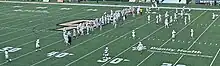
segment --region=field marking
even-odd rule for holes
[[[76,47],[85,43],[98,37],[101,36],[101,34],[99,35],[87,40],[75,45],[62,51],[63,52],[67,51],[68,50]],[[34,66],[38,64],[49,59],[53,57],[49,57],[47,58],[46,58],[36,63],[31,65],[32,66]],[[122,26],[129,23],[133,22],[133,21],[143,17],[145,16],[141,16],[141,17],[136,18],[132,20],[129,22],[127,22],[121,25]],[[113,30],[113,29],[117,29],[115,28],[111,29],[110,30],[103,33],[102,35],[109,32]],[[46,60],[45,60],[45,59],[46,59]]]
[[[28,33],[30,34],[26,34],[15,38],[12,38],[12,39],[1,42],[0,41],[0,45],[1,45],[8,42],[18,39],[24,37],[34,34],[35,33]]]
[[[1,19],[0,20],[4,20],[12,18],[21,17],[20,15],[18,16],[13,16],[14,15],[18,15],[15,13],[10,14],[10,12],[11,11],[12,11],[16,8],[12,8],[14,9],[11,9],[7,11],[4,11],[9,13],[9,14],[5,14],[8,15],[13,15],[11,16],[13,17],[9,17]],[[15,19],[15,20],[7,22],[1,23],[0,25],[1,25],[13,22],[17,20],[22,20],[20,19]],[[22,17],[26,16],[26,17],[30,18],[29,17],[25,15],[29,15],[27,14],[22,14],[21,13]],[[36,16],[40,16],[38,13],[37,15],[33,15]],[[26,18],[22,18],[22,19],[26,19]],[[32,15],[31,17],[33,17]],[[51,10],[51,9],[50,8],[50,10]],[[55,10],[55,9],[54,8],[54,10]],[[57,9],[57,11],[58,11],[58,10]],[[41,15],[42,15],[42,14],[41,13]],[[1,17],[1,16],[0,15],[0,17]]]
[[[187,27],[200,17],[208,11],[204,11],[203,13],[198,16],[191,22],[184,27],[175,34],[177,35],[178,34]],[[145,61],[149,58],[154,54],[154,52],[152,53],[145,58],[139,63],[136,65],[139,66]],[[159,47],[162,47],[169,42],[172,38],[170,38],[165,42]]]
[[[19,30],[15,31],[17,30],[3,34],[0,35],[1,36],[3,36],[13,33],[20,31],[22,30]],[[38,26],[42,24],[46,24],[43,22],[42,23],[38,23],[38,24],[27,27],[24,28],[29,28]],[[86,10],[85,12],[81,12],[76,14],[70,15],[73,16],[80,14],[87,13]],[[55,19],[50,21],[51,22],[52,22],[56,20],[57,20],[59,19]],[[40,19],[35,19],[37,20],[33,20],[33,21],[42,20]],[[49,16],[46,18],[50,17],[54,17],[52,16]],[[59,15],[63,14],[65,13],[61,13]],[[67,12],[64,14],[68,13],[70,12]],[[18,25],[22,25],[24,24],[20,24]],[[68,17],[70,16],[65,16]],[[62,19],[64,18],[63,16]],[[62,18],[58,18],[60,19]],[[16,26],[18,26],[17,24]],[[83,9],[83,8],[82,7],[82,9]]]
[[[34,34],[35,33],[28,33],[30,34],[26,34],[12,39],[6,41],[0,42],[0,46],[1,45],[7,42],[17,39],[27,36]],[[71,15],[73,16],[84,13],[85,13],[87,12],[82,12],[80,13]],[[12,34],[13,33],[18,31],[22,31],[23,30],[18,30],[16,31],[12,31]],[[1,36],[7,35],[9,33],[7,33],[5,34],[0,35]],[[67,17],[60,18],[62,19],[70,16],[65,16]],[[52,20],[50,21],[48,22],[50,22],[54,21]],[[62,14],[61,12],[60,14]],[[11,33],[10,31],[9,34],[10,33]],[[83,8],[82,7],[82,9],[83,9]],[[68,12],[67,11],[67,13],[68,13]],[[32,26],[31,25],[31,27],[32,27]]]
[[[20,19],[16,19],[12,21],[7,22],[0,24],[1,25],[2,25],[15,22],[19,20],[28,19],[26,18],[22,18]],[[30,17],[27,18],[31,18],[36,17],[43,16],[43,14],[39,14],[41,15],[37,14],[35,15],[34,15]],[[53,13],[57,13],[61,14],[63,13],[59,13],[59,10],[56,10],[54,9],[56,8],[53,8],[49,10],[54,10],[56,11],[53,11]],[[8,27],[13,27],[21,25],[28,23],[28,22],[24,23],[23,23],[10,26]],[[36,19],[38,20],[33,20],[36,21],[41,19]],[[1,28],[0,30],[2,30]]]
[[[127,51],[131,48],[137,44],[141,41],[142,41],[146,39],[155,33],[165,27],[163,26],[159,28],[151,33],[140,40],[134,44],[123,51],[121,52],[117,55],[112,58],[113,59],[117,57],[123,53]],[[108,61],[103,64],[100,66],[103,66],[110,62],[111,61]]]
[[[196,39],[187,49],[188,50],[192,48],[192,47],[200,38],[211,26],[212,25],[214,24],[219,17],[218,17],[210,24],[209,25],[197,38]],[[182,59],[184,55],[181,55],[178,59],[173,65],[175,65]]]
[[[117,28],[112,28],[114,29],[111,29],[102,33],[97,35],[97,36],[94,37],[84,41],[79,44],[82,44],[89,41],[94,39],[100,36],[113,30]],[[27,53],[17,57],[11,60],[15,60],[30,54],[36,51],[32,51]],[[128,24],[141,17],[137,17],[139,18],[136,18],[132,20],[121,25],[122,26],[126,24]],[[4,62],[0,64],[0,66],[7,63],[8,62]],[[62,41],[59,41],[57,42],[52,43],[52,44],[57,43]],[[32,41],[30,42],[35,42],[33,41]],[[25,42],[24,46],[26,44]],[[42,46],[41,50],[43,48]],[[86,17],[88,17],[87,15]],[[85,17],[84,16],[84,18],[85,18]],[[56,34],[56,33],[55,32],[55,34]],[[50,35],[51,35],[51,34],[50,33]],[[21,44],[21,46],[22,46],[22,45]],[[48,46],[48,45],[47,44],[47,46]],[[50,45],[49,44],[49,46],[50,46]],[[45,46],[45,48],[46,48],[46,47]]]
[[[14,22],[18,20],[20,20],[30,18],[42,16],[45,14],[37,14],[30,16],[30,17],[18,19],[11,21],[0,24],[1,25]],[[59,13],[60,10],[56,8],[52,8],[47,10],[52,10],[53,12],[51,13]],[[27,15],[29,14],[25,14],[23,15]],[[10,18],[12,17],[7,17]],[[37,10],[36,8],[35,10]],[[20,15],[19,17],[21,17]],[[15,26],[17,26],[16,24]],[[10,27],[12,27],[11,25]],[[34,8],[34,7],[33,6],[33,8]],[[1,19],[0,18],[0,20],[1,20]]]
[[[212,66],[215,60],[219,53],[220,49],[219,48],[215,56],[209,66]]]
[[[147,37],[149,37],[153,34],[160,30],[164,27],[166,26],[163,26],[159,28],[147,36],[143,38],[139,41],[126,49],[118,54],[112,58],[110,59],[113,59],[117,57],[127,51],[131,48],[137,44],[138,44],[138,42],[142,41],[148,38],[149,41],[151,39]],[[105,62],[105,63],[100,66],[103,66],[105,65],[109,62],[111,61],[109,61]],[[148,23],[149,23],[149,22],[148,21]],[[153,39],[154,41],[154,38]]]
[[[39,30],[33,29],[35,30],[30,29],[26,29],[16,28],[4,27],[0,27],[0,29],[4,29],[15,30],[19,30],[30,31],[43,32],[58,32],[56,31],[50,31],[45,29]],[[49,27],[48,29],[50,29]]]
[[[32,51],[12,59],[12,60],[15,60],[27,55],[28,55],[36,51],[35,50]],[[62,41],[61,40],[54,42],[55,43],[50,44],[43,47],[41,49],[48,47],[49,46],[53,45],[52,45]],[[18,46],[22,46],[35,41],[31,41],[24,44]],[[0,66],[7,63],[7,61],[6,62],[0,63]],[[83,18],[88,17],[88,16],[83,17]],[[54,33],[54,34],[57,34],[57,33]],[[102,33],[103,34],[106,32]],[[92,16],[92,15],[89,15]],[[51,37],[51,34],[50,34]],[[94,15],[94,14],[93,14]],[[106,31],[107,32],[107,31]],[[49,37],[49,36],[48,36]]]
[[[122,38],[127,35],[131,33],[133,31],[130,31],[128,32],[123,35],[122,35],[115,39],[109,42],[104,45],[103,45],[100,47],[94,50],[89,53],[87,53],[87,54],[82,56],[79,58],[75,60],[70,62],[71,63],[69,63],[64,66],[69,66],[74,63],[88,56],[89,55],[90,55],[95,52],[104,47],[120,39],[121,38]],[[136,28],[140,28],[150,23],[146,23],[142,25]],[[138,29],[134,29],[132,30],[136,30]]]

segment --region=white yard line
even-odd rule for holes
[[[204,12],[195,18],[192,22],[188,24],[176,33],[176,36],[178,34],[187,27],[200,17],[208,11],[204,11]],[[154,52],[152,53],[141,61],[141,62],[136,65],[139,66],[149,58],[154,54]],[[169,38],[166,42],[161,45],[160,47],[162,47],[169,42],[172,38]]]
[[[74,48],[87,42],[94,39],[95,38],[97,38],[95,37],[93,37],[93,38],[80,43],[73,46],[62,51],[63,52],[64,52],[70,49]],[[49,57],[47,58],[46,58],[42,60],[31,65],[32,66],[34,66],[38,64],[51,58],[53,57]],[[138,19],[142,17],[144,17],[145,16],[141,16],[141,17],[139,17],[131,21],[131,22]],[[113,40],[108,43],[112,42],[111,43],[119,39],[117,38],[114,40]],[[129,22],[124,23],[127,24]],[[101,36],[100,34],[99,36],[96,37],[98,37]],[[112,28],[111,30],[113,30]],[[103,46],[105,46],[104,44]],[[124,24],[123,23],[123,25],[124,25]],[[114,27],[114,29],[115,29],[115,28]],[[96,51],[97,51],[97,50],[96,49]]]
[[[23,17],[21,18],[12,20],[8,20],[8,22],[2,23],[0,25],[8,24],[9,23],[16,22],[20,20],[28,19],[29,18],[43,16],[41,15],[37,14],[39,15],[34,15],[28,16],[28,13],[26,16],[26,14],[22,16],[19,15],[18,17]],[[17,26],[18,25],[13,25],[9,27]],[[14,16],[10,17],[6,17],[8,18],[12,18]]]
[[[0,42],[0,46],[1,45],[7,42],[15,40],[20,38],[34,34],[35,33],[28,33],[30,34],[26,34],[18,37],[14,37],[14,38],[6,41]],[[19,31],[23,31],[21,30],[17,30],[4,34],[0,35],[1,36],[2,36],[12,33]],[[87,13],[85,12],[80,12],[82,13],[74,14],[72,16],[84,13]],[[64,17],[59,19],[62,19],[68,17],[68,16]],[[52,20],[50,21],[48,22],[50,22],[54,21]],[[60,14],[62,14],[61,12]],[[31,25],[30,27],[32,27]],[[43,24],[43,23],[42,22],[42,24]]]
[[[84,6],[99,6],[114,7],[132,7],[129,5],[113,5],[99,4],[87,4],[73,3],[58,3],[44,2],[28,2],[14,1],[0,1],[0,2],[9,3],[21,3],[36,4],[46,4],[61,5],[69,5]],[[142,8],[153,8],[168,9],[182,9],[182,7],[158,7],[144,6],[139,6]],[[220,9],[216,9],[204,8],[191,8],[191,10],[202,10],[202,11],[206,10],[207,12],[207,10],[214,11],[220,11]],[[135,7],[140,7],[138,6],[132,6]],[[187,7],[186,9],[188,9]]]
[[[215,60],[219,53],[220,49],[219,48],[215,56],[209,66],[212,66]]]
[[[18,20],[27,19],[28,18],[41,16],[43,14],[39,15],[40,14],[29,16],[30,17],[24,15],[29,15],[27,14],[21,14],[22,16],[19,15],[18,17],[16,13],[14,16],[9,17],[1,19],[0,20],[5,20],[10,18],[21,17],[25,17],[27,18],[22,18],[13,20],[9,20],[9,21],[4,23],[0,23],[0,25],[8,24],[9,23],[14,22]],[[9,10],[8,12],[15,10],[13,9],[14,10]],[[53,9],[49,9],[51,10],[55,9],[54,7]],[[58,10],[60,9],[56,10],[54,11],[60,11]],[[7,14],[8,15],[11,13]]]
[[[121,52],[117,55],[112,58],[112,59],[116,58],[120,55],[127,51],[134,46],[138,44],[138,42],[142,41],[146,39],[155,33],[165,27],[163,26],[154,31],[150,34],[146,36],[134,44],[123,51]],[[100,66],[103,66],[110,62],[111,61],[108,61],[103,64]]]
[[[197,38],[187,49],[188,50],[190,50],[192,47],[200,38],[211,26],[212,25],[214,24],[219,17],[218,17],[210,24],[209,25]],[[173,65],[174,66],[182,59],[184,55],[181,55],[178,59]]]
[[[4,36],[12,33],[14,33],[22,30],[17,30],[3,34],[0,35],[0,36]],[[24,28],[29,28],[39,26],[37,25],[45,24],[43,21],[42,23],[38,23],[38,24],[27,27]],[[85,12],[81,12],[76,14],[70,15],[72,16],[81,14],[86,13],[87,13],[86,10]],[[50,22],[61,19],[68,17],[70,16],[66,16],[58,19],[51,20]],[[15,26],[21,25],[26,23],[20,23],[22,24],[18,24]],[[40,19],[35,19],[37,20],[33,20],[33,21],[42,20]],[[52,16],[49,16],[46,18],[50,17],[54,17]],[[63,14],[65,13],[61,13],[58,15]],[[68,13],[70,12],[65,12]]]
[[[36,51],[34,50],[32,51],[27,53],[12,59],[13,60],[15,60],[22,57],[30,54]],[[62,41],[60,39],[60,41],[52,43],[52,44],[47,45],[43,47],[42,48],[42,49],[57,43]],[[32,42],[33,42],[35,41],[31,41],[24,44],[18,46],[20,47],[21,46],[22,46],[26,45]],[[8,62],[4,62],[0,64],[1,65],[5,64],[6,63]],[[52,34],[51,34],[46,37],[48,37],[54,35]],[[86,16],[83,18],[87,17],[89,16]],[[92,15],[91,13],[90,17]],[[53,33],[56,34],[58,33]],[[82,13],[84,13],[83,11]],[[45,36],[44,38],[46,38]],[[94,15],[94,14],[93,13],[93,15]],[[106,30],[106,32],[107,32],[107,31]]]
[[[128,32],[123,35],[122,35],[119,37],[111,41],[104,45],[103,45],[100,47],[94,50],[89,53],[88,53],[85,55],[84,55],[77,59],[65,65],[65,66],[69,66],[74,63],[90,55],[95,52],[108,45],[120,39],[121,38],[122,38],[127,35],[131,33],[129,32],[133,32],[131,31]],[[135,30],[136,30],[150,23],[146,23],[134,29]],[[154,21],[154,20],[153,19],[153,21]],[[66,49],[66,51],[67,51],[67,50]]]

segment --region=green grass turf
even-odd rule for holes
[[[140,15],[134,17],[128,16],[128,18],[125,22],[120,21],[119,28],[118,26],[115,30],[111,24],[104,26],[102,31],[97,29],[89,35],[81,36],[77,39],[74,39],[72,45],[68,46],[65,46],[62,36],[62,32],[50,30],[52,29],[59,28],[56,24],[71,20],[82,19],[93,19],[101,16],[104,12],[108,12],[111,10],[117,10],[123,8],[103,7],[96,7],[74,6],[48,5],[22,4],[18,4],[0,3],[0,11],[1,9],[0,16],[0,37],[2,37],[0,40],[0,48],[7,47],[5,46],[19,47],[23,49],[19,51],[14,53],[9,53],[11,59],[16,59],[11,62],[5,64],[4,54],[0,52],[0,66],[28,66],[32,65],[39,66],[64,66],[68,64],[71,66],[99,66],[103,64],[106,66],[135,66],[142,62],[139,66],[159,66],[165,62],[170,63],[185,64],[188,66],[209,66],[212,62],[219,48],[219,33],[218,29],[220,26],[218,18],[213,25],[211,19],[212,11],[191,11],[192,16],[191,17],[192,23],[189,24],[186,28],[184,24],[184,19],[179,18],[178,22],[174,22],[170,28],[163,28],[163,23],[157,26],[154,19],[151,19],[151,21],[146,21],[146,14]],[[185,49],[191,48],[188,50],[197,50],[202,52],[201,55],[208,55],[212,56],[211,58],[195,56],[191,56],[185,55],[181,57],[181,54],[154,53],[147,51],[152,47],[158,47],[178,49]],[[102,58],[102,54],[105,46],[108,46],[110,50],[110,56],[114,58],[125,58],[131,61],[126,62],[122,62],[118,64],[102,63],[97,63],[96,61]],[[36,10],[36,8],[41,6],[48,7],[48,9],[44,9],[51,13],[44,13],[22,12],[14,12],[13,10],[20,8],[13,8],[13,6],[19,6],[24,6],[20,9],[27,10]],[[35,26],[37,30],[45,30],[48,32],[37,32],[37,35],[41,38],[40,43],[43,51],[35,52],[35,43],[36,37],[32,30]],[[47,57],[47,52],[55,51],[73,53],[73,56],[66,56],[62,58]],[[137,51],[133,51],[130,47],[140,41],[147,46],[147,50],[143,51],[143,53]],[[174,28],[178,34],[176,37],[175,41],[168,40],[171,36],[171,32]],[[215,59],[212,66],[219,66],[220,64],[218,62],[220,59],[218,53]],[[195,32],[195,36],[194,39],[191,39],[189,34],[191,28],[193,28]],[[136,29],[137,38],[135,39],[130,38],[131,36],[131,31]],[[175,10],[160,10],[159,13],[165,13],[165,11],[169,11],[172,15]],[[96,12],[91,12],[86,10],[92,8],[99,10]],[[64,8],[73,8],[68,11],[61,11],[60,8]],[[210,24],[212,24],[207,31],[203,34],[202,34],[205,30]],[[156,16],[153,14],[152,18]]]

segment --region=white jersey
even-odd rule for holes
[[[156,23],[159,23],[159,17],[160,16],[156,15]]]
[[[178,13],[178,9],[176,7],[176,13]]]
[[[66,43],[68,43],[69,39],[68,40],[68,35],[64,35],[65,44]]]
[[[170,23],[173,22],[173,19],[171,15],[170,18]]]
[[[190,36],[193,37],[194,30],[192,28],[190,31]]]
[[[148,17],[148,21],[150,21],[150,15],[146,16]]]
[[[67,33],[68,36],[71,36],[71,32],[69,30]]]
[[[135,31],[133,29],[132,34],[133,39],[135,36]]]
[[[189,13],[188,16],[188,20],[191,21],[191,17]]]
[[[177,17],[177,13],[174,13],[174,18],[176,21]]]
[[[108,53],[109,50],[108,47],[105,47],[104,53]]]
[[[165,25],[168,25],[168,19],[166,17],[165,21]]]
[[[173,29],[172,34],[172,38],[175,38],[175,33],[176,33]]]
[[[73,29],[73,36],[76,36],[76,29]]]
[[[112,16],[113,15],[113,11],[112,9],[110,15]]]
[[[189,31],[192,33],[195,31],[192,29]]]
[[[159,22],[161,22],[162,21],[161,16],[161,14],[159,14]]]
[[[8,59],[9,58],[8,53],[8,51],[4,51],[5,55],[5,59]]]
[[[166,19],[168,16],[169,16],[167,11],[165,14]]]
[[[142,51],[144,48],[143,44],[140,42],[139,43],[137,47],[136,47],[138,51]]]
[[[36,40],[36,46],[35,44],[36,48],[39,48],[40,47],[39,42],[40,44],[39,39]]]
[[[138,6],[137,10],[137,14],[141,13],[140,12],[140,6]]]
[[[174,30],[173,29],[172,34],[175,34],[177,32]]]
[[[216,14],[212,13],[212,19],[215,19],[215,15]]]

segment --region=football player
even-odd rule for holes
[[[9,57],[8,53],[9,53],[7,48],[4,52],[5,56],[5,60],[6,58],[7,62],[11,62],[13,60],[9,59]]]
[[[165,24],[165,28],[169,28],[169,26],[168,19],[166,17],[164,24]]]
[[[193,38],[194,34],[194,30],[192,29],[191,28],[190,33],[191,38]]]
[[[134,40],[135,38],[135,30],[132,30],[132,36]]]
[[[174,29],[172,32],[172,37],[171,37],[173,41],[175,40],[175,36],[176,32]]]
[[[40,47],[40,39],[37,39],[36,42],[35,46],[36,50],[35,51],[41,50]]]

